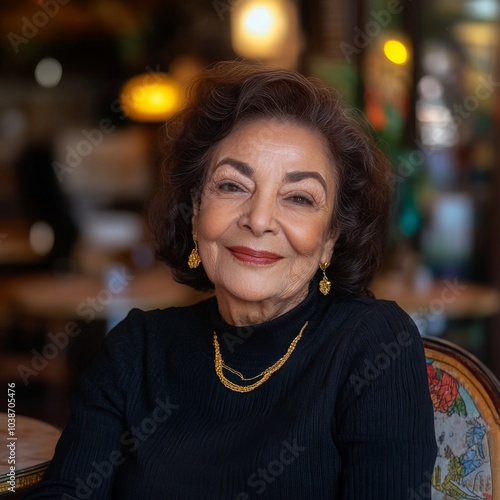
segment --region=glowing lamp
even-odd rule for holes
[[[152,72],[135,76],[128,80],[121,89],[120,96],[120,104],[124,113],[132,120],[149,122],[164,121],[169,118],[180,109],[181,103],[181,94],[179,84],[172,78],[165,73],[154,73]]]
[[[232,13],[231,20],[231,34],[233,49],[241,56],[258,59],[268,59],[278,57],[284,52],[286,43],[294,24],[294,12],[293,7],[287,0],[245,0],[237,3]]]
[[[408,51],[405,45],[401,41],[393,39],[385,41],[383,49],[385,56],[392,62],[396,64],[404,64],[408,59]]]

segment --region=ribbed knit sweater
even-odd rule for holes
[[[412,321],[395,303],[365,298],[323,297],[314,286],[305,300],[286,314],[263,324],[238,328],[227,324],[220,318],[215,297],[192,306],[147,312],[135,310],[108,335],[99,358],[83,376],[72,405],[72,414],[43,482],[28,499],[81,498],[130,500],[151,499],[186,500],[220,499],[349,500],[395,500],[428,498],[429,484],[436,453],[432,406],[429,394],[422,341]],[[309,322],[291,357],[263,385],[248,393],[233,392],[223,385],[215,374],[213,336],[215,330],[224,362],[247,377],[256,376],[283,356],[305,322]],[[242,385],[241,380],[225,370],[227,378]]]

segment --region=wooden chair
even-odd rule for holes
[[[453,343],[435,337],[423,337],[424,346],[427,360],[427,371],[431,396],[433,403],[438,454],[432,477],[432,500],[446,500],[450,499],[463,500],[475,499],[500,500],[500,383],[490,371],[474,356]]]

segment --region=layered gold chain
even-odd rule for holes
[[[266,369],[258,375],[248,378],[244,377],[240,372],[226,365],[222,358],[216,332],[213,332],[213,340],[215,352],[215,370],[219,379],[225,387],[236,392],[244,393],[249,392],[260,386],[266,381],[277,371],[281,368],[290,357],[308,324],[307,320],[296,337],[293,340],[288,348],[287,352],[271,366]],[[251,384],[243,386],[234,383],[227,379],[222,371],[225,369],[238,377],[243,381],[249,381],[257,379],[261,379]]]

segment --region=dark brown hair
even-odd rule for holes
[[[368,285],[379,264],[385,241],[392,190],[392,166],[375,144],[362,120],[356,119],[347,112],[339,96],[320,81],[308,78],[294,71],[268,69],[256,64],[243,62],[224,62],[202,72],[194,83],[186,107],[165,125],[164,157],[160,175],[158,190],[150,205],[149,222],[157,243],[156,256],[170,266],[176,280],[198,289],[214,288],[202,267],[189,269],[186,261],[193,247],[191,218],[193,213],[192,197],[198,200],[215,147],[239,125],[254,119],[269,118],[301,125],[318,132],[323,138],[332,161],[337,188],[331,229],[339,235],[334,248],[331,265],[328,270],[334,293],[345,295],[366,294]]]

